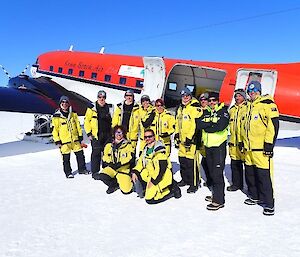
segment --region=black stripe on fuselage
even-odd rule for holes
[[[282,115],[280,115],[279,118],[280,119],[278,120],[291,122],[296,123],[300,123],[300,118],[298,117],[294,117]]]
[[[87,79],[70,76],[63,74],[55,73],[46,71],[38,70],[37,69],[37,73],[39,73],[51,76],[63,78],[76,81],[92,84],[101,86],[105,87],[119,90],[126,91],[130,89],[134,91],[134,93],[140,94],[141,93],[141,89],[140,89],[129,87],[113,84],[105,83]]]

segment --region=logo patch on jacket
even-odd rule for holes
[[[128,155],[126,153],[122,153],[121,157],[124,158]]]
[[[257,116],[259,115],[255,115],[253,118],[254,120],[258,120],[259,117]]]
[[[189,119],[187,115],[184,115],[183,118],[184,120],[188,120]]]
[[[271,111],[277,111],[277,109],[278,108],[275,107],[271,108]]]

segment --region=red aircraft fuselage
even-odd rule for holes
[[[73,91],[86,97],[92,101],[96,99],[97,93],[101,88],[108,91],[108,101],[114,104],[123,99],[124,91],[133,88],[137,99],[144,94],[149,95],[152,100],[163,98],[171,107],[181,99],[179,93],[184,86],[190,87],[196,98],[204,91],[220,91],[220,100],[230,106],[235,88],[245,88],[249,80],[259,80],[262,85],[262,94],[272,94],[277,105],[283,120],[299,122],[300,116],[300,63],[276,64],[246,64],[211,62],[201,61],[172,59],[156,57],[144,57],[69,51],[54,51],[40,55],[32,69],[33,77],[47,76],[69,90]]]

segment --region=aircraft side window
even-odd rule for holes
[[[97,73],[94,73],[94,71],[91,75],[92,80],[93,79],[96,79],[97,77]]]
[[[71,69],[68,69],[68,75],[72,75],[73,73],[73,69],[69,68]]]
[[[141,88],[143,87],[143,81],[141,80],[136,80],[136,87]]]
[[[110,82],[111,78],[111,75],[105,75],[104,78],[105,82]]]
[[[168,90],[175,91],[177,90],[177,83],[175,82],[169,82],[168,85]]]
[[[63,69],[62,67],[59,67],[58,70],[59,73],[62,73]]]
[[[84,71],[80,70],[79,72],[79,76],[82,77],[84,76]]]
[[[120,77],[119,82],[119,84],[124,85],[126,84],[126,78],[122,77]]]
[[[49,68],[50,71],[53,71],[54,69],[53,65],[52,67],[51,65]]]

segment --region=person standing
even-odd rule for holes
[[[207,210],[217,210],[224,207],[225,201],[225,195],[224,191],[225,187],[223,172],[225,166],[226,150],[226,145],[228,133],[229,115],[227,111],[227,107],[223,103],[219,103],[219,94],[216,92],[210,92],[208,102],[209,106],[204,112],[202,117],[199,121],[198,127],[203,129],[202,133],[203,143],[205,147],[206,158],[208,166],[208,173],[212,180],[211,190],[212,192],[212,197],[208,196],[204,199],[212,202],[207,205]]]
[[[97,95],[97,100],[92,108],[87,108],[84,121],[84,127],[88,137],[91,142],[92,147],[91,160],[91,165],[92,177],[97,180],[99,179],[100,166],[105,145],[111,138],[111,132],[112,120],[111,116],[112,110],[112,105],[106,103],[106,91],[100,90]]]
[[[250,104],[248,107],[242,126],[242,141],[245,152],[245,175],[248,188],[249,197],[243,202],[248,205],[254,205],[259,203],[263,205],[263,214],[270,216],[275,214],[273,188],[272,180],[273,174],[273,151],[279,128],[279,111],[272,97],[268,95],[262,96],[261,93],[262,91],[260,82],[256,81],[251,81],[247,87],[247,92],[250,97]]]
[[[134,151],[131,144],[126,140],[126,132],[122,126],[116,126],[113,130],[113,140],[111,143],[107,143],[104,149],[103,162],[103,169],[98,178],[105,183],[108,187],[106,193],[110,194],[114,192],[120,187],[122,194],[129,194],[132,192],[133,184],[131,180],[130,171],[130,165],[135,161]]]
[[[175,117],[169,112],[165,109],[165,107],[163,99],[157,99],[155,102],[155,108],[142,123],[145,128],[147,127],[152,129],[154,131],[155,135],[155,140],[163,142],[165,146],[167,156],[170,156],[171,148],[171,135],[174,133],[175,129]]]
[[[153,106],[150,101],[150,97],[147,95],[143,95],[141,98],[141,105],[139,108],[139,133],[140,137],[139,152],[139,156],[142,152],[142,151],[146,144],[144,138],[143,139],[144,134],[144,130],[148,128],[149,127],[144,127],[143,123],[145,119],[146,119],[153,109]]]
[[[144,133],[144,137],[146,142],[146,145],[137,163],[132,172],[132,180],[134,183],[141,182],[145,191],[145,199],[148,204],[154,204],[162,202],[172,197],[179,198],[181,197],[181,191],[176,182],[174,181],[172,171],[172,165],[170,159],[166,154],[166,149],[162,142],[155,140],[155,136],[154,131],[150,129],[146,129]]]
[[[174,135],[175,145],[179,148],[178,152],[180,168],[180,172],[182,180],[177,184],[180,186],[190,185],[188,189],[187,188],[187,193],[194,193],[198,190],[199,182],[199,170],[196,164],[196,141],[195,137],[196,131],[196,119],[200,117],[202,112],[201,113],[200,105],[197,99],[193,98],[191,92],[188,88],[184,88],[181,92],[181,103],[177,111],[175,127],[175,137]]]
[[[139,115],[139,105],[134,102],[134,92],[130,89],[126,91],[124,96],[125,100],[121,103],[117,104],[116,108],[115,109],[112,121],[112,127],[118,126],[122,126],[127,132],[127,137],[126,135],[127,140],[131,143],[135,150],[138,138]]]
[[[52,131],[53,139],[55,143],[60,149],[62,155],[63,163],[63,169],[65,174],[67,178],[74,178],[71,167],[70,160],[70,154],[72,150],[75,153],[78,167],[79,174],[89,174],[86,168],[84,153],[80,143],[83,143],[83,137],[81,128],[77,113],[73,112],[71,107],[69,98],[66,96],[61,96],[59,103],[59,107],[54,114],[52,120]]]
[[[239,144],[240,140],[241,124],[241,119],[242,113],[246,111],[248,103],[247,100],[246,93],[244,89],[235,89],[234,94],[235,103],[229,110],[229,114],[230,118],[229,122],[230,134],[230,138],[228,143],[229,149],[229,153],[231,160],[232,181],[232,185],[227,187],[227,191],[232,191],[243,190],[243,182],[244,178],[243,171],[244,153],[242,153],[240,149],[241,147]]]
[[[211,179],[209,175],[206,157],[205,150],[205,148],[203,144],[202,135],[202,129],[199,129],[196,136],[197,140],[197,153],[198,151],[197,156],[202,156],[201,161],[201,165],[204,171],[206,178],[206,182],[202,183],[204,184],[204,186],[210,187],[212,184]],[[208,105],[208,98],[209,94],[206,92],[204,93],[202,93],[199,98],[200,106],[202,113],[207,109]],[[200,174],[199,183],[200,184],[201,182],[201,172],[198,173]],[[200,171],[200,166],[199,168],[199,172]]]

